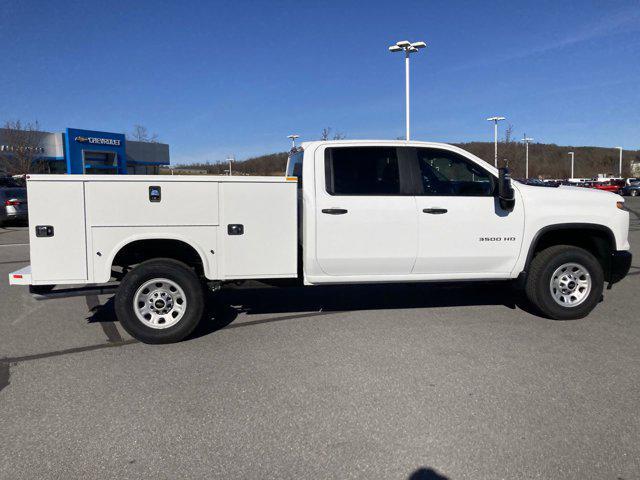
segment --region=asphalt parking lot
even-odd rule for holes
[[[605,294],[605,301],[585,320],[559,322],[538,318],[517,306],[509,289],[501,285],[336,287],[311,289],[247,289],[227,292],[210,302],[206,321],[193,338],[175,345],[149,346],[132,341],[115,321],[110,297],[99,297],[99,304],[79,298],[35,302],[24,287],[8,287],[7,274],[29,262],[26,227],[0,228],[0,479],[136,478],[285,478],[478,479],[551,478],[640,479],[640,262],[636,257],[630,276]],[[631,249],[640,247],[640,219],[632,213]],[[626,199],[629,207],[640,215],[640,199]]]

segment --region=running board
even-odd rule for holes
[[[114,294],[120,284],[105,284],[107,285],[99,286],[95,285],[75,288],[49,289],[44,288],[41,286],[29,286],[29,290],[33,298],[37,300],[46,300],[51,299],[98,295],[107,295]]]

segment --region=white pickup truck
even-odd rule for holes
[[[398,141],[322,141],[306,143],[291,152],[285,177],[31,175],[28,180],[31,265],[10,274],[10,284],[30,286],[31,292],[42,297],[115,291],[115,311],[122,326],[137,339],[151,344],[178,341],[191,333],[202,316],[206,286],[217,288],[241,280],[298,279],[306,285],[361,283],[517,280],[540,313],[557,320],[585,317],[602,298],[604,283],[614,284],[627,274],[631,263],[628,240],[629,216],[619,195],[585,188],[527,186],[511,180],[506,169],[498,170],[472,154],[448,144]]]

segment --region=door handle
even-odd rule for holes
[[[340,215],[345,214],[349,211],[348,210],[340,208],[331,208],[327,209],[321,209],[322,213],[334,215]]]
[[[443,214],[447,213],[448,210],[443,208],[426,208],[422,210],[424,213],[433,214]]]

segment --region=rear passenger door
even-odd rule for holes
[[[339,276],[365,276],[406,275],[410,273],[417,254],[417,219],[414,193],[410,193],[411,160],[403,149],[392,147],[355,147],[341,146],[325,148],[323,161],[316,162],[316,259],[325,274]]]

